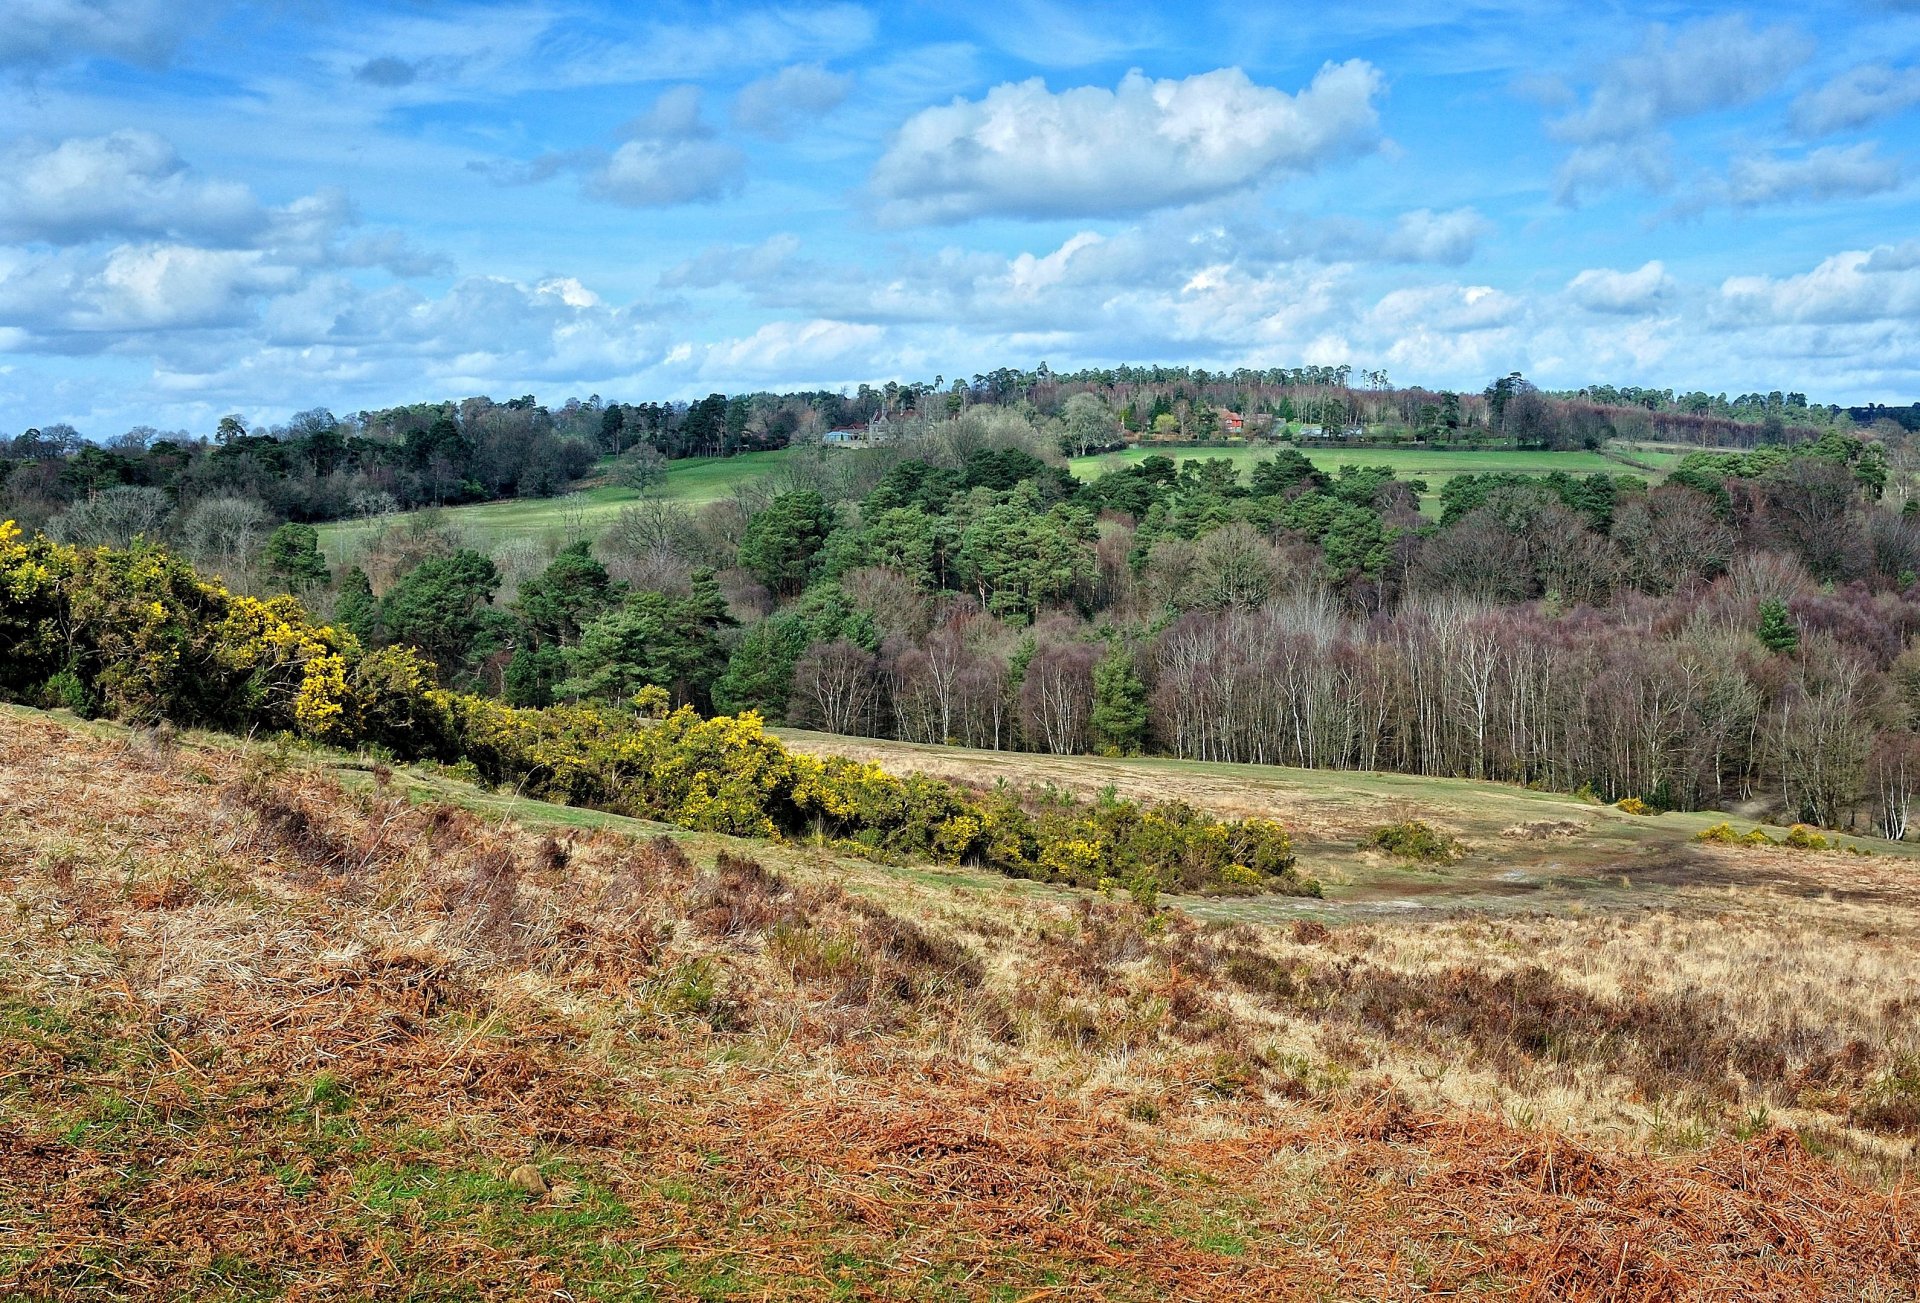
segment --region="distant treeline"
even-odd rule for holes
[[[855,392],[714,394],[694,402],[617,402],[593,396],[549,407],[530,395],[501,402],[479,397],[339,415],[316,407],[280,424],[251,428],[231,415],[203,434],[138,427],[104,439],[56,423],[0,438],[0,513],[34,527],[111,488],[151,488],[181,514],[209,498],[252,502],[273,519],[316,522],[429,505],[555,495],[607,457],[623,459],[641,483],[649,460],[732,455],[813,441],[832,429],[880,427],[892,435],[984,405],[1016,411],[1060,451],[1078,455],[1141,439],[1197,445],[1291,435],[1348,443],[1418,442],[1438,447],[1595,448],[1614,438],[1676,440],[1696,445],[1746,448],[1811,439],[1853,419],[1920,422],[1902,409],[1811,407],[1798,392],[1717,396],[1601,386],[1560,394],[1544,393],[1515,373],[1469,394],[1392,386],[1384,373],[1329,366],[1218,371],[1181,367],[1120,367],[1055,374],[1043,363],[1032,371],[1004,368],[962,379],[860,386]]]

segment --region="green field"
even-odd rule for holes
[[[1429,490],[1422,503],[1431,510],[1441,486],[1457,475],[1502,472],[1538,475],[1559,471],[1574,475],[1600,473],[1633,475],[1654,482],[1679,459],[1679,453],[1665,450],[1627,453],[1638,466],[1597,452],[1582,451],[1446,450],[1426,448],[1304,448],[1299,449],[1319,469],[1334,474],[1341,465],[1390,466],[1401,479],[1425,479]],[[1274,449],[1267,446],[1219,447],[1183,447],[1177,446],[1142,446],[1070,460],[1069,467],[1079,479],[1091,479],[1119,467],[1136,464],[1157,453],[1179,460],[1215,458],[1230,460],[1247,476],[1255,465],[1272,457]]]
[[[580,535],[595,536],[608,528],[623,507],[640,496],[635,490],[603,482],[560,497],[508,500],[445,509],[446,518],[468,533],[479,547],[490,550],[506,540],[517,538],[557,541]],[[725,498],[737,487],[775,473],[792,458],[792,448],[727,457],[688,458],[670,462],[665,484],[656,492],[659,497],[694,507]],[[369,526],[353,521],[341,521],[320,526],[321,548],[332,564],[342,564]]]

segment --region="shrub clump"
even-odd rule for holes
[[[1465,855],[1465,846],[1460,840],[1444,833],[1422,820],[1408,819],[1381,826],[1358,844],[1364,849],[1377,849],[1402,858],[1432,863],[1453,863]]]
[[[1794,824],[1782,838],[1776,839],[1757,826],[1744,834],[1739,833],[1730,822],[1722,821],[1700,831],[1692,840],[1700,842],[1727,845],[1775,847],[1783,846],[1795,849],[1816,851],[1843,850],[1858,853],[1857,848],[1843,844],[1838,838],[1831,837],[1803,824]]]
[[[1833,849],[1836,843],[1831,839],[1803,824],[1796,823],[1788,831],[1781,844],[1798,849],[1811,850],[1824,850]]]
[[[1615,803],[1615,808],[1627,814],[1638,816],[1648,816],[1657,813],[1655,809],[1639,797],[1630,796]]]

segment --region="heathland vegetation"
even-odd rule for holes
[[[1727,872],[1650,897],[1651,908],[1217,923],[960,868],[889,863],[826,846],[654,829],[616,815],[515,801],[516,822],[491,817],[503,800],[444,769],[154,727],[133,730],[0,709],[0,1181],[0,1292],[24,1297],[791,1298],[1212,1298],[1486,1296],[1655,1300],[1715,1291],[1728,1298],[1909,1298],[1920,1285],[1906,1192],[1920,1115],[1916,901],[1909,860],[1700,844]],[[1206,800],[1196,784],[1156,773],[1163,793]]]

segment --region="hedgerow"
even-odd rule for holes
[[[566,705],[529,709],[438,688],[430,661],[410,647],[367,650],[345,629],[316,623],[294,596],[263,600],[231,593],[158,547],[81,549],[22,534],[8,521],[0,534],[0,698],[138,722],[168,721],[229,731],[287,733],[331,746],[376,748],[395,757],[467,765],[487,783],[513,786],[530,796],[737,836],[821,841],[863,854],[983,865],[1016,876],[1083,886],[1117,883],[1148,899],[1162,890],[1319,892],[1318,884],[1298,874],[1287,831],[1267,820],[1221,821],[1180,803],[1149,807],[1107,796],[1094,803],[977,793],[923,775],[896,776],[868,762],[795,753],[766,732],[758,713],[703,717],[688,707],[666,713],[663,693],[642,691],[630,710]]]

